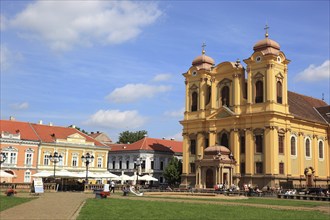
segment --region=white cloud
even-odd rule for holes
[[[138,111],[134,110],[130,111],[108,110],[103,110],[101,109],[94,114],[90,116],[90,118],[83,124],[90,125],[100,126],[113,129],[117,129],[128,128],[132,129],[140,127],[145,124],[146,120],[147,120],[146,117],[139,115]]]
[[[176,111],[167,111],[164,113],[166,116],[175,117],[179,117],[183,118],[185,109],[183,106],[182,108]]]
[[[313,81],[318,81],[329,80],[330,78],[330,60],[326,60],[324,63],[319,66],[311,65],[306,69],[301,72],[296,76],[296,80],[299,81],[308,81],[306,82]]]
[[[113,102],[118,103],[127,103],[136,101],[143,98],[151,98],[153,97],[158,93],[169,91],[172,88],[169,86],[153,86],[145,84],[128,84],[123,87],[119,88],[117,88],[106,97],[108,99]]]
[[[30,108],[29,107],[29,103],[27,102],[24,102],[20,103],[15,103],[11,105],[12,108],[18,110],[22,110]]]
[[[0,46],[0,61],[1,73],[5,72],[8,68],[9,68],[17,61],[21,60],[23,57],[20,53],[11,51],[4,45],[2,43]]]
[[[171,77],[171,75],[169,74],[160,74],[156,75],[153,79],[153,81],[157,82],[162,81],[166,81],[170,79]]]
[[[104,44],[118,44],[135,38],[141,33],[142,28],[155,22],[162,13],[159,9],[157,4],[151,2],[111,1],[38,1],[32,3],[14,18],[10,21],[10,25],[17,28],[26,31],[23,36],[28,36],[34,39],[43,39],[54,51],[62,51],[69,50],[78,45],[91,46],[94,42]]]

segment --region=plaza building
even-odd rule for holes
[[[183,74],[185,81],[185,108],[184,119],[180,122],[183,126],[183,162],[182,187],[211,188],[216,184],[235,184],[241,186],[245,184],[274,187],[287,186],[285,187],[323,186],[330,185],[330,151],[329,147],[330,127],[330,106],[322,100],[293,92],[288,91],[288,65],[290,61],[280,49],[280,44],[269,38],[266,30],[265,38],[255,44],[251,56],[244,60],[246,67],[245,69],[239,60],[232,62],[223,62],[216,65],[214,59],[206,55],[204,45],[201,55],[196,57],[187,72]]]
[[[168,140],[166,139],[159,139],[153,138],[145,137],[140,140],[130,144],[107,144],[112,149],[109,153],[108,165],[109,171],[115,174],[120,175],[123,173],[127,175],[131,176],[135,174],[143,175],[147,174],[159,180],[153,184],[156,185],[165,183],[165,179],[163,173],[170,160],[174,157],[176,157],[180,160],[182,160],[182,141],[176,141],[173,139]],[[141,162],[140,166],[137,166],[138,159]]]
[[[73,172],[82,172],[86,171],[86,164],[81,158],[88,153],[94,157],[94,160],[88,165],[88,169],[92,172],[103,172],[107,171],[107,162],[109,147],[106,145],[79,131],[73,126],[69,127],[55,126],[51,123],[46,125],[41,122],[37,123],[15,121],[12,117],[11,120],[0,120],[1,133],[0,144],[0,151],[6,154],[7,158],[2,164],[1,169],[14,174],[17,178],[12,178],[13,183],[32,182],[31,176],[37,172],[44,171],[57,172],[61,170],[65,170]],[[51,160],[55,153],[62,158],[56,164]]]

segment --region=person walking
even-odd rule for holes
[[[115,184],[113,180],[112,180],[110,184],[110,192],[116,193],[115,192]]]

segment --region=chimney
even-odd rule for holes
[[[74,125],[70,126],[73,128],[76,128],[76,126]]]
[[[98,134],[101,132],[97,131],[97,135]]]
[[[91,132],[91,134],[94,134],[94,132]]]
[[[53,126],[53,123],[51,122],[49,122],[49,126]]]
[[[43,123],[43,121],[41,120],[39,120],[38,124],[42,125]]]
[[[9,119],[11,121],[15,121],[16,119],[12,116],[10,116]]]
[[[161,139],[165,140],[165,137],[164,137]]]
[[[176,140],[173,138],[171,138],[171,140]]]

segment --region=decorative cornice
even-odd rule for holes
[[[39,141],[34,141],[22,140],[14,139],[0,138],[0,143],[12,143],[23,144],[38,145],[42,142]]]

